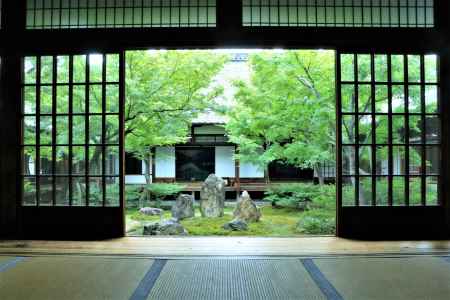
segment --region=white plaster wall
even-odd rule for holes
[[[175,147],[157,147],[155,150],[155,178],[175,178],[176,175],[175,170],[176,165],[175,162]]]
[[[146,184],[146,179],[144,175],[126,175],[125,178],[125,184],[130,185],[142,185]]]
[[[264,178],[264,169],[260,167],[250,163],[241,163],[240,166],[240,178]]]
[[[222,177],[235,177],[235,163],[233,158],[235,147],[225,146],[216,146],[215,149],[215,175]]]

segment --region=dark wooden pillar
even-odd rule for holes
[[[441,136],[442,134],[441,167],[441,172],[440,187],[439,191],[441,203],[445,208],[446,214],[446,230],[447,236],[450,235],[450,172],[450,106],[449,102],[450,96],[450,21],[448,17],[448,12],[450,9],[450,5],[449,1],[435,1],[435,5],[436,27],[439,33],[440,38],[444,41],[444,46],[439,50],[440,60],[440,72],[439,76],[440,84],[440,91],[442,123]]]
[[[21,165],[20,160],[20,149],[19,145],[21,140],[20,119],[21,87],[21,58],[19,49],[15,49],[22,34],[25,26],[25,1],[3,1],[3,12],[9,12],[2,14],[2,45],[0,45],[2,57],[1,61],[0,82],[0,196],[0,237],[7,238],[13,238],[18,236],[19,230],[18,226],[20,193],[21,193],[20,174]]]
[[[240,175],[240,162],[236,157],[235,162],[235,181],[236,199],[238,199],[239,198],[241,190]],[[238,154],[238,149],[239,148],[235,147],[235,153]]]

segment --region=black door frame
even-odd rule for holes
[[[216,48],[268,48],[307,49],[323,48],[339,51],[368,51],[414,53],[432,52],[438,54],[440,58],[441,99],[450,99],[450,21],[448,17],[450,6],[448,1],[435,0],[435,28],[318,28],[270,27],[246,28],[241,25],[242,16],[241,1],[217,0],[217,28],[142,28],[67,30],[25,30],[25,1],[3,1],[2,12],[2,26],[0,32],[0,54],[2,58],[1,79],[0,126],[9,130],[1,130],[0,161],[1,170],[0,179],[0,237],[18,237],[18,214],[20,214],[19,199],[21,189],[19,178],[20,160],[10,159],[18,156],[20,129],[20,107],[21,63],[22,57],[29,55],[50,55],[86,52],[122,52],[132,50],[155,48],[164,48],[168,49],[187,48],[207,49]],[[438,224],[440,235],[448,237],[450,230],[450,185],[448,181],[450,168],[449,151],[450,132],[448,126],[450,122],[450,105],[442,100],[442,168],[443,188],[441,192],[443,207],[438,213],[443,216],[443,223]],[[338,215],[339,220],[345,219],[346,214],[357,215],[359,212],[349,210]],[[417,207],[417,212],[407,211],[419,217],[422,211]],[[379,211],[379,215],[389,215],[391,210]],[[364,216],[360,214],[360,220],[364,220]],[[343,236],[342,232],[338,232],[338,236]]]

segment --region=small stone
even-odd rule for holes
[[[178,220],[170,219],[172,220],[167,220],[160,222],[156,222],[148,224],[144,226],[143,235],[148,235],[153,236],[157,235],[166,236],[180,235],[182,236],[189,235],[187,231],[181,224],[176,221]]]
[[[247,191],[244,191],[239,199],[236,204],[236,207],[233,213],[233,214],[236,220],[237,219],[242,220],[246,222],[257,222],[260,220],[261,216],[261,212],[259,208],[255,203],[250,197]]]
[[[223,229],[227,230],[236,231],[244,231],[248,230],[248,226],[246,222],[242,220],[235,219],[223,225]]]
[[[171,210],[173,219],[182,220],[187,218],[191,218],[195,216],[194,203],[194,198],[190,195],[184,194],[180,194],[177,199]]]
[[[218,177],[214,174],[210,174],[205,181],[202,186],[200,194],[200,209],[202,217],[208,217],[212,218],[217,217],[223,217],[224,213],[225,195],[225,182],[222,178]]]
[[[152,216],[161,215],[163,214],[163,210],[158,208],[144,207],[139,210],[139,212],[145,215]]]

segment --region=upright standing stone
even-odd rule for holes
[[[171,210],[173,219],[182,220],[187,218],[191,218],[195,216],[194,205],[194,200],[192,196],[190,195],[184,194],[180,194],[177,199]]]
[[[257,205],[255,203],[250,197],[247,191],[244,191],[241,196],[237,202],[236,207],[233,214],[234,214],[235,219],[242,220],[246,222],[257,222],[260,220],[261,216],[261,212]]]
[[[205,181],[201,189],[200,196],[200,209],[202,217],[222,217],[224,214],[225,190],[225,183],[222,178],[218,177],[214,174],[210,174]]]

